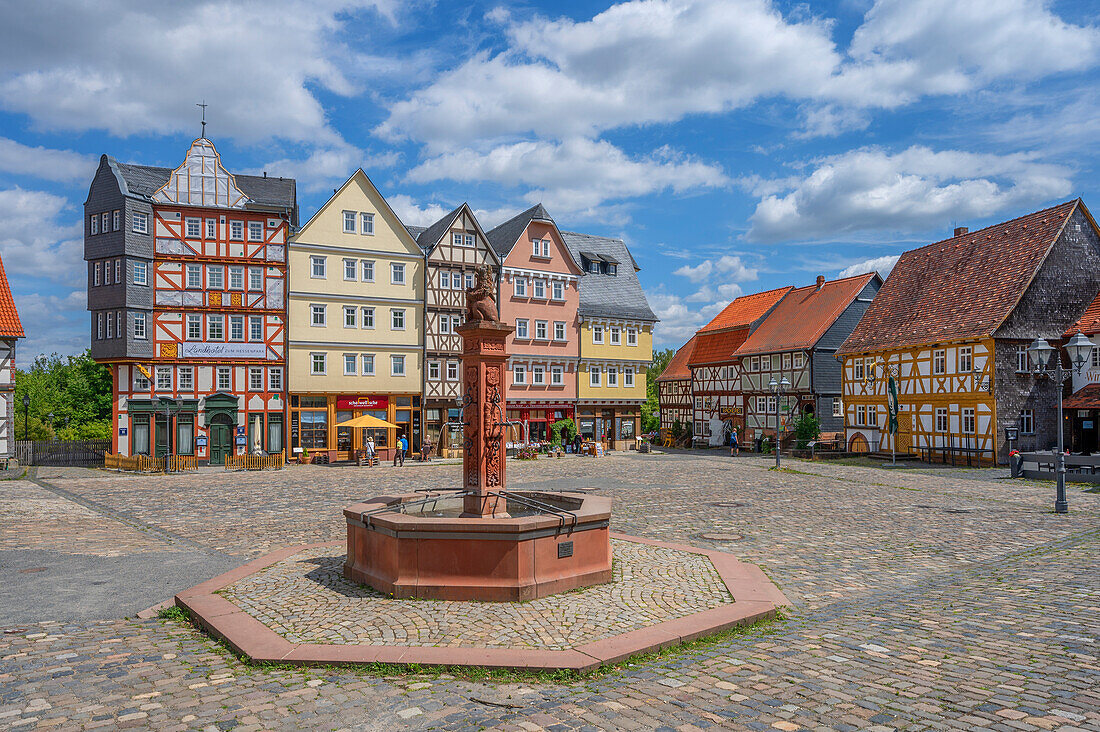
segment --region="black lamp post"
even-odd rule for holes
[[[48,422],[50,427],[51,435],[51,442],[55,438],[54,421],[54,416],[55,416],[53,412],[49,412],[47,416],[48,416]]]
[[[171,408],[177,406],[176,400],[172,398],[163,396],[159,398],[159,402],[164,408],[165,419],[166,439],[165,472],[166,474],[170,472],[170,459],[172,455],[172,415]]]
[[[28,393],[24,393],[22,400],[25,412],[25,420],[24,439],[29,441],[29,412],[30,398]]]
[[[779,469],[781,465],[780,448],[780,406],[783,390],[791,385],[787,378],[784,375],[778,383],[773,376],[768,385],[771,390],[776,394],[776,399],[775,424],[776,428],[775,445],[774,444],[776,463],[776,469]]]
[[[1079,332],[1068,341],[1064,347],[1070,360],[1071,369],[1067,371],[1062,368],[1061,359],[1057,349],[1041,338],[1036,338],[1027,350],[1029,358],[1034,365],[1036,376],[1049,376],[1056,386],[1057,418],[1056,496],[1055,513],[1068,513],[1068,503],[1065,484],[1066,471],[1063,426],[1062,385],[1075,373],[1079,374],[1091,359],[1094,344]]]

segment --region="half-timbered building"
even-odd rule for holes
[[[1055,409],[1061,392],[1049,379],[1037,379],[1028,364],[1026,347],[1037,336],[1061,347],[1061,338],[1082,315],[1100,288],[1100,232],[1083,202],[1078,199],[973,232],[959,227],[951,238],[903,254],[857,327],[838,352],[844,362],[844,409],[849,450],[921,451],[934,457],[964,454],[999,463],[1007,462],[1006,428],[1018,429],[1020,449],[1050,448],[1059,429]],[[899,406],[899,428],[896,437],[885,431],[889,376],[896,378]]]
[[[689,341],[678,349],[657,379],[660,428],[673,431],[684,430],[691,431],[693,423],[692,416],[692,375],[688,365],[697,337],[693,336]]]
[[[540,203],[487,232],[488,238],[502,263],[502,273],[498,282],[501,320],[516,329],[508,338],[509,364],[512,374],[506,389],[507,419],[520,425],[511,437],[515,441],[541,441],[549,439],[553,422],[575,417],[578,366],[580,356],[579,281],[585,273],[572,255],[553,219]]]
[[[649,305],[637,276],[639,268],[623,240],[570,232],[561,233],[575,261],[579,262],[586,274],[579,281],[580,291],[578,311],[580,350],[577,392],[577,427],[583,438],[599,437],[610,451],[632,449],[641,429],[641,406],[647,398],[647,368],[652,360],[652,332],[657,319]]]
[[[1094,345],[1090,363],[1079,372],[1074,371],[1071,376],[1071,394],[1063,402],[1067,431],[1067,445],[1074,452],[1089,454],[1100,453],[1100,430],[1097,425],[1100,420],[1100,295],[1099,293],[1080,318],[1062,334],[1063,339],[1069,339],[1079,332],[1088,337]]]
[[[414,452],[420,447],[424,304],[424,253],[364,171],[357,170],[292,238],[290,245],[291,287],[289,301],[290,327],[289,341],[291,449],[312,455],[323,453],[331,460],[348,460],[372,436],[381,456],[391,455],[398,436],[406,435]],[[394,424],[397,428],[356,428],[341,424],[366,414]]]
[[[174,169],[125,164],[103,155],[85,203],[84,230],[93,359],[110,366],[113,377],[113,449],[119,454],[185,454],[218,464],[230,453],[283,451],[286,398],[286,242],[289,228],[296,225],[297,210],[294,179],[233,175],[222,164],[218,152],[209,140],[201,137],[192,143],[181,165]]]
[[[743,435],[745,425],[744,414],[744,400],[736,351],[792,288],[788,286],[736,298],[713,319],[696,333],[694,347],[688,361],[692,376],[693,409],[692,413],[693,433],[696,439],[705,438],[713,444],[721,444],[726,433],[735,428]]]
[[[843,431],[841,365],[834,354],[854,329],[883,282],[876,272],[830,281],[819,275],[815,285],[790,290],[737,350],[744,403],[745,441],[759,435],[782,436],[802,413],[811,413],[817,416],[823,431]],[[790,384],[780,396],[768,386],[772,380],[779,384],[785,377]]]
[[[424,281],[424,332],[425,365],[423,372],[423,430],[438,454],[456,455],[462,448],[461,408],[462,404],[462,382],[460,376],[462,340],[456,328],[464,321],[466,288],[473,286],[476,268],[483,265],[498,269],[500,261],[470,207],[465,203],[422,231],[409,226],[425,256]]]
[[[16,341],[25,335],[6,276],[2,261],[0,259],[0,463],[12,457],[14,451],[16,406],[14,402],[14,381]]]

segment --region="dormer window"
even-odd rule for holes
[[[600,274],[600,263],[597,261],[590,261],[588,267],[588,272],[595,274]]]
[[[615,276],[617,273],[617,265],[608,263],[607,268],[607,273],[612,276]]]

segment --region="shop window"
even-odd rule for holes
[[[146,455],[150,454],[150,424],[148,415],[134,415],[132,418],[131,431],[131,455]]]
[[[300,439],[302,447],[308,449],[323,449],[327,447],[328,435],[327,411],[301,411],[300,416]]]
[[[177,418],[175,451],[177,454],[188,455],[194,454],[194,428],[193,415],[187,414],[180,414]]]
[[[280,453],[283,449],[283,426],[281,414],[268,414],[267,437],[267,451],[270,453]]]

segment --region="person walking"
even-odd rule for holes
[[[373,467],[376,453],[375,443],[372,435],[369,435],[365,444],[368,461],[368,467]]]
[[[739,450],[738,433],[735,426],[732,430],[730,438],[730,452],[731,456],[739,455]]]
[[[582,439],[579,432],[575,434],[573,442],[573,450],[574,454],[579,455],[581,451]]]
[[[397,467],[399,464],[403,467],[405,455],[408,445],[406,439],[403,434],[398,440],[395,449],[393,466]]]

